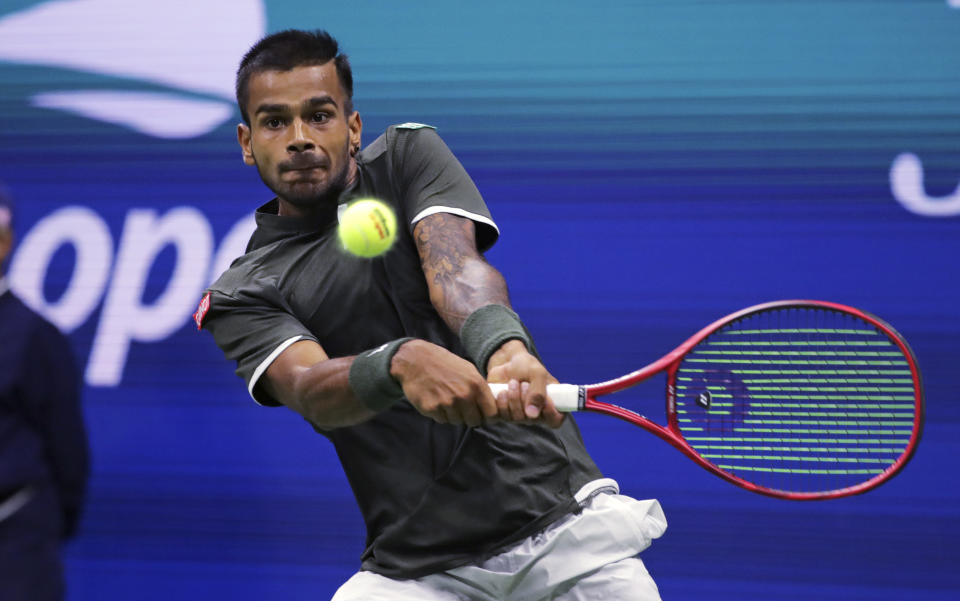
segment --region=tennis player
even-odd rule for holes
[[[257,228],[245,254],[207,291],[195,315],[198,327],[209,329],[259,405],[288,407],[301,415],[335,446],[369,533],[358,572],[337,591],[334,600],[570,599],[605,598],[623,601],[659,599],[658,589],[637,555],[665,530],[666,522],[657,500],[639,501],[620,495],[615,481],[604,478],[587,453],[574,420],[557,412],[545,391],[554,380],[537,357],[529,332],[511,309],[504,277],[481,256],[497,239],[499,231],[475,185],[432,126],[410,123],[392,126],[361,151],[362,121],[352,102],[353,84],[349,61],[328,33],[290,30],[270,35],[251,47],[237,73],[237,98],[243,119],[237,130],[242,155],[276,196],[256,211]],[[338,208],[359,197],[376,197],[392,205],[402,225],[391,251],[373,260],[354,257],[341,250],[336,233]],[[487,382],[508,382],[507,391],[494,398]]]

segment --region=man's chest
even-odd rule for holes
[[[409,256],[410,249],[398,244],[386,256],[373,259],[358,258],[343,251],[335,237],[326,237],[293,248],[278,282],[280,290],[294,315],[316,336],[329,356],[339,356],[357,353],[404,334],[405,315],[414,307],[429,305],[428,293],[417,261]]]

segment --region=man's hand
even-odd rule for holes
[[[555,428],[561,425],[565,416],[557,410],[546,392],[547,384],[558,382],[546,369],[538,359],[529,353],[524,343],[518,340],[510,340],[503,344],[490,358],[487,371],[489,382],[508,383],[507,390],[499,394],[496,399],[497,415],[502,419],[509,421],[535,421]]]
[[[502,275],[485,260],[478,250],[474,222],[467,218],[441,212],[429,216],[416,223],[414,234],[432,304],[453,332],[460,332],[468,316],[481,307],[492,304],[510,306],[506,283]],[[556,381],[538,360],[528,352],[525,345],[519,340],[509,340],[489,358],[487,366],[488,382],[508,383],[508,390],[495,399],[493,417],[486,412],[486,404],[478,409],[484,417],[516,422],[535,422],[557,427],[563,422],[564,415],[558,412],[546,394],[546,385]],[[413,403],[412,392],[404,382],[404,392]],[[415,403],[422,412],[426,410]]]
[[[405,396],[420,413],[440,423],[463,424],[475,427],[498,416],[497,403],[486,381],[473,364],[437,345],[416,338],[401,345],[391,362],[391,374],[400,382]]]

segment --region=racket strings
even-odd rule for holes
[[[687,355],[676,374],[678,424],[685,439],[700,455],[724,471],[768,489],[804,493],[816,493],[845,489],[884,473],[900,460],[912,440],[916,422],[915,389],[909,360],[888,334],[856,316],[823,308],[795,307],[765,311],[742,318],[713,333]]]

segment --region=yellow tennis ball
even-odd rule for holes
[[[376,199],[368,198],[354,201],[339,216],[338,236],[344,249],[355,255],[366,258],[371,258],[385,253],[395,241],[397,224],[395,214],[391,207]]]

